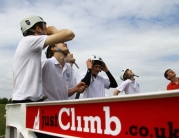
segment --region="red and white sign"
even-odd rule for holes
[[[35,106],[27,106],[26,113],[26,128],[36,129],[53,133],[60,134],[69,135],[79,137],[89,138],[93,137],[106,138],[114,137],[127,138],[179,138],[179,97],[172,97],[168,98],[161,98],[140,100],[126,101],[121,101],[98,103],[86,103],[61,105]]]

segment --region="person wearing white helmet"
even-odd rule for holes
[[[113,96],[114,95],[118,95],[119,93],[124,91],[126,95],[127,94],[135,94],[140,93],[139,83],[135,80],[134,76],[138,77],[140,77],[136,75],[129,69],[124,69],[121,71],[120,78],[123,82],[122,81],[121,85],[118,86],[114,92]]]
[[[68,97],[74,95],[78,90],[78,92],[82,92],[85,90],[86,86],[84,82],[81,82],[77,84],[73,82],[73,71],[71,65],[65,62],[65,57],[68,55],[69,51],[69,50],[66,43],[60,43],[53,45],[49,46],[46,53],[47,59],[42,60],[42,74],[43,90],[43,94],[47,96],[48,97],[47,101],[64,100],[68,100]]]
[[[29,16],[25,18],[20,22],[20,24],[21,30],[24,37],[21,39],[18,45],[14,56],[13,67],[13,74],[14,88],[12,98],[13,103],[35,102],[39,101],[43,101],[42,88],[41,56],[42,50],[49,45],[58,44],[56,43],[61,43],[72,40],[75,36],[73,32],[71,30],[65,29],[59,30],[53,26],[51,26],[47,27],[46,23],[41,17],[37,16]]]
[[[90,98],[101,97],[105,97],[105,88],[107,89],[112,88],[116,88],[117,86],[116,80],[114,78],[108,69],[105,63],[102,59],[102,58],[95,55],[93,55],[86,61],[87,67],[88,68],[87,73],[82,75],[81,78],[83,79],[80,81],[85,82],[86,85],[88,85],[88,88],[84,91],[83,98]],[[99,75],[98,75],[100,71],[104,71],[108,77],[108,79],[103,77]],[[77,99],[79,96],[78,94],[78,96]]]

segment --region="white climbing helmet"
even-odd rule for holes
[[[129,69],[123,69],[120,74],[120,79],[124,81],[124,73]]]
[[[95,55],[93,55],[89,58],[94,61],[95,61],[95,60],[103,62],[102,58]]]
[[[27,30],[28,30],[35,24],[39,22],[42,22],[47,23],[39,16],[29,16],[25,18],[20,22],[20,25],[23,36],[25,34]]]

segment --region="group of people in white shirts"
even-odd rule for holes
[[[71,30],[65,29],[59,30],[52,26],[47,27],[47,23],[39,16],[28,16],[22,20],[20,24],[23,37],[19,43],[15,53],[13,67],[14,90],[13,92],[12,101],[15,103],[32,102],[43,101],[43,95],[47,96],[47,101],[64,100],[78,98],[80,93],[83,93],[83,97],[86,98],[105,97],[105,89],[116,88],[113,95],[117,95],[124,90],[126,94],[140,93],[139,85],[135,79],[134,74],[131,70],[127,69],[122,70],[120,77],[124,82],[118,86],[116,81],[108,69],[104,61],[99,56],[93,55],[86,61],[87,69],[86,74],[81,74],[81,81],[77,84],[76,78],[72,66],[75,62],[74,56],[70,52],[65,42],[73,39],[75,35]],[[41,60],[41,51],[47,47],[46,55],[47,59]],[[108,77],[108,79],[101,76],[99,74],[100,71],[104,71]]]
[[[37,16],[29,16],[25,18],[20,22],[21,31],[24,37],[20,41],[18,45],[14,56],[13,69],[13,74],[14,88],[12,98],[13,103],[41,102],[45,100],[47,101],[64,100],[79,98],[80,93],[83,93],[83,98],[88,98],[105,97],[105,89],[116,88],[113,95],[118,95],[119,92],[125,91],[126,94],[130,94],[139,93],[139,85],[134,78],[134,74],[131,70],[127,69],[122,70],[120,77],[124,82],[119,86],[107,67],[104,61],[99,56],[93,55],[86,61],[87,68],[87,72],[81,75],[81,81],[77,84],[76,78],[74,74],[73,65],[75,61],[73,54],[71,54],[65,42],[72,40],[76,36],[72,31],[67,29],[63,29],[59,30],[53,26],[47,26],[47,24],[41,17]],[[46,48],[47,46],[46,59],[41,60],[41,56],[42,50]],[[108,79],[101,76],[99,74],[100,71],[104,71],[107,75]],[[36,133],[37,137],[41,137],[45,138],[47,136]]]
[[[71,30],[65,29],[59,30],[53,26],[47,26],[47,24],[41,17],[37,16],[28,16],[22,20],[20,24],[23,37],[19,43],[14,56],[13,69],[14,90],[13,92],[12,99],[13,103],[36,102],[45,100],[44,99],[43,95],[47,96],[47,101],[64,100],[79,98],[80,93],[83,93],[83,98],[88,98],[105,97],[105,89],[116,88],[113,95],[117,95],[124,90],[126,94],[131,94],[140,93],[139,85],[134,77],[135,75],[131,70],[127,69],[122,70],[120,77],[124,82],[118,86],[117,82],[110,72],[102,58],[96,55],[92,55],[86,62],[87,68],[87,72],[81,75],[81,79],[79,83],[77,83],[74,71],[72,66],[75,62],[75,58],[73,56],[70,52],[65,42],[72,40],[76,36]],[[47,59],[41,60],[41,56],[42,50],[46,48],[47,47],[46,55]],[[99,75],[99,71],[104,71],[108,78],[105,78]]]

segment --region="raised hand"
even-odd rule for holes
[[[86,64],[88,69],[92,69],[92,60],[90,59],[89,58],[86,62]]]
[[[103,61],[102,66],[102,71],[107,72],[109,71],[105,63]]]
[[[46,29],[46,31],[47,35],[51,35],[57,33],[58,31],[58,29],[53,26],[48,26]]]

